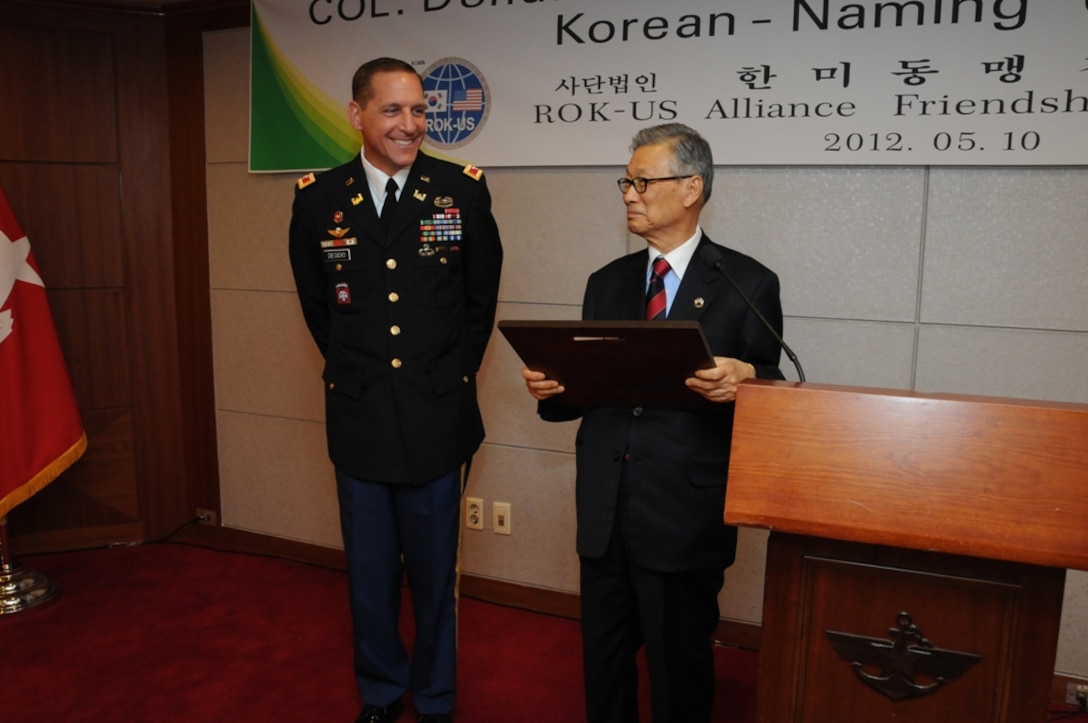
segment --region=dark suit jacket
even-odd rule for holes
[[[635,408],[570,408],[559,397],[539,403],[539,411],[543,419],[558,421],[582,416],[576,440],[577,549],[580,555],[593,558],[605,553],[619,504],[627,506],[626,536],[631,556],[641,566],[659,572],[724,569],[735,557],[736,530],[722,522],[733,418],[733,403],[719,405],[714,411],[700,412]],[[781,347],[722,276],[701,262],[697,251],[685,272],[670,311],[669,320],[698,320],[714,355],[737,358],[755,365],[759,378],[784,378],[778,367]],[[615,260],[590,276],[584,297],[583,318],[587,320],[638,320],[644,316],[647,256],[646,250]],[[781,335],[782,319],[777,275],[752,258],[719,245],[726,270]],[[625,454],[629,456],[626,498],[620,500],[620,479]],[[704,234],[699,245],[712,243]]]
[[[327,438],[330,457],[337,469],[356,478],[392,483],[420,484],[455,469],[475,452],[485,435],[476,396],[476,377],[493,325],[503,253],[487,186],[479,171],[420,154],[412,168],[387,235],[380,224],[360,158],[316,176],[302,178],[296,191],[289,234],[290,259],[305,321],[325,360]]]

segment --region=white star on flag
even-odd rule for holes
[[[40,275],[27,263],[31,245],[25,235],[14,242],[0,229],[0,309],[6,304],[16,281],[21,281],[45,287]],[[11,310],[0,312],[0,344],[8,337],[14,328],[14,320]]]

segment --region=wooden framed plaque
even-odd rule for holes
[[[712,368],[715,360],[697,321],[525,321],[503,320],[498,323],[498,328],[528,368],[542,372],[561,383],[567,390],[559,399],[567,404],[585,406],[653,407],[692,410],[709,410],[717,407],[683,384],[697,369]]]

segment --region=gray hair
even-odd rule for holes
[[[698,132],[686,125],[679,123],[667,123],[643,129],[634,135],[629,151],[633,152],[642,146],[665,144],[672,148],[675,160],[673,171],[676,175],[700,175],[703,181],[703,202],[708,201],[711,195],[714,173],[712,152],[709,144]]]

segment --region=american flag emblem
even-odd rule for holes
[[[483,88],[472,88],[464,90],[455,90],[453,94],[452,111],[479,111],[483,109]]]

